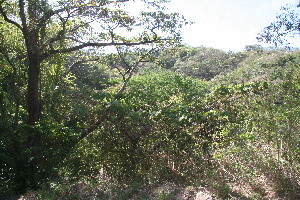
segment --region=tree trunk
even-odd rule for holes
[[[22,21],[23,27],[23,32],[25,40],[28,57],[29,64],[28,69],[28,85],[27,92],[28,120],[28,125],[35,125],[39,120],[40,114],[41,108],[40,110],[39,87],[40,63],[41,63],[40,54],[41,54],[39,44],[39,38],[38,15],[38,2],[40,1],[34,0],[28,0],[28,19],[27,23],[25,18],[26,18],[24,9],[24,5],[19,5],[23,6],[20,13]]]
[[[33,31],[28,35],[31,37],[28,37],[26,42],[28,54],[29,61],[28,74],[28,95],[27,99],[28,109],[28,124],[33,125],[37,122],[39,121],[40,113],[41,109],[40,107],[39,90],[39,86],[40,64],[39,54],[38,41],[38,31]]]
[[[31,56],[34,58],[31,58],[29,65],[28,74],[28,97],[27,101],[28,107],[28,124],[33,125],[37,122],[39,121],[40,111],[39,89],[39,64],[36,57],[35,56]]]

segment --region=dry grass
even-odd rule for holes
[[[224,183],[229,187],[230,191],[243,195],[245,198],[254,199],[300,199],[300,166],[289,162],[281,155],[278,155],[277,149],[271,145],[260,145],[264,143],[257,141],[259,142],[245,144],[242,149],[235,146],[230,147],[224,151],[224,149],[216,153],[215,163],[218,168],[216,182],[220,181]]]

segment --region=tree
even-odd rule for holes
[[[141,12],[139,16],[135,16],[129,13],[124,10],[125,6],[130,1],[88,0],[77,0],[73,1],[61,0],[54,1],[42,0],[0,0],[0,14],[5,23],[11,24],[21,31],[21,37],[25,44],[27,64],[28,69],[27,74],[28,83],[27,88],[28,124],[33,125],[38,122],[40,117],[42,106],[40,102],[40,72],[42,68],[43,62],[57,54],[66,54],[79,51],[88,48],[101,48],[111,46],[136,46],[140,45],[147,46],[160,45],[175,42],[180,40],[179,28],[186,23],[185,19],[177,13],[165,13],[162,4],[168,2],[168,0],[157,0],[151,1],[141,0],[148,10]],[[127,33],[120,35],[125,31],[135,35],[126,37]]]
[[[246,44],[245,49],[247,52],[252,52],[250,51],[254,52],[261,53],[265,50],[264,49],[261,45],[256,44],[254,45],[247,45]]]
[[[263,41],[267,43],[271,43],[275,45],[276,47],[282,45],[286,45],[288,47],[289,43],[287,38],[293,36],[299,36],[300,32],[300,18],[298,13],[300,8],[300,0],[298,6],[292,5],[285,5],[287,6],[281,8],[282,12],[277,15],[277,21],[273,22],[262,30],[258,37],[257,36],[258,41]]]
[[[192,48],[186,56],[182,55],[183,57],[177,60],[173,67],[175,71],[179,73],[184,75],[191,76],[203,79],[210,80],[216,76],[222,73],[228,72],[235,68],[238,64],[243,58],[240,54],[229,54],[221,50],[211,48],[203,47],[199,47],[197,48]]]

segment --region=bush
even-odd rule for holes
[[[201,105],[201,103],[207,90],[204,82],[182,77],[173,72],[163,71],[158,72],[149,72],[139,76],[133,77],[123,98],[116,100],[108,100],[99,111],[99,118],[102,122],[101,127],[95,131],[79,144],[71,159],[70,170],[73,175],[78,176],[84,176],[89,175],[96,176],[102,168],[112,177],[120,181],[130,181],[143,180],[147,182],[153,182],[171,179],[175,180],[191,178],[193,170],[197,171],[197,167],[201,168],[202,153],[198,151],[199,147],[198,139],[194,135],[190,126],[195,120],[197,115],[191,111],[196,107]]]
[[[72,148],[78,137],[73,131],[58,124],[44,124],[42,123],[35,126],[24,125],[22,124],[15,128],[15,129],[7,127],[5,135],[2,135],[1,142],[3,145],[1,149],[1,163],[3,163],[1,174],[1,193],[3,196],[14,193],[21,193],[26,191],[29,189],[35,189],[51,180],[56,179],[58,174],[58,169],[65,157]]]

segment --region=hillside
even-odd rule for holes
[[[39,163],[32,178],[41,180],[42,189],[25,194],[25,199],[249,199],[300,199],[300,140],[300,51],[273,50],[260,48],[237,53],[202,47],[186,47],[182,46],[177,49],[169,49],[156,55],[159,60],[158,64],[142,63],[129,81],[123,95],[114,98],[123,85],[117,71],[111,71],[105,65],[78,65],[67,80],[68,84],[48,95],[49,116],[38,126],[33,129],[22,125],[16,132],[22,138],[21,131],[37,131],[44,136],[41,142],[45,145],[40,149],[28,149],[20,155],[33,154],[38,150],[48,157]],[[1,167],[5,184],[1,184],[2,195],[10,194],[11,189],[18,186],[14,179],[9,163]],[[4,138],[6,146],[1,149],[1,156],[14,155],[13,138]],[[6,102],[9,97],[2,85],[2,102]],[[55,112],[50,110],[57,104]],[[47,173],[48,180],[42,180]]]

